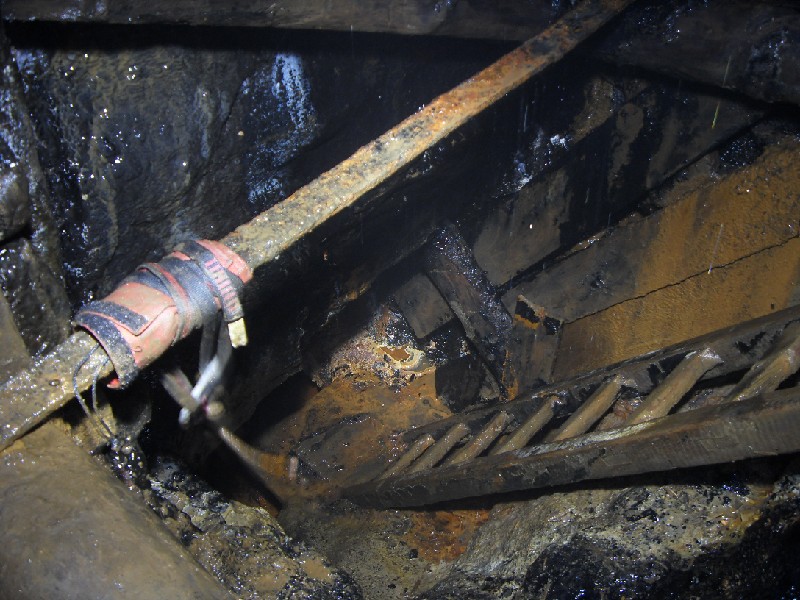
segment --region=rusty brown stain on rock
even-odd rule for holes
[[[412,355],[405,348],[401,347],[397,347],[381,346],[380,349],[391,358],[396,361],[401,362],[408,360]]]
[[[488,520],[490,513],[489,509],[475,510],[430,511],[410,513],[411,526],[403,537],[403,541],[411,548],[418,551],[420,558],[432,564],[452,561],[464,553],[470,540],[479,527]]]
[[[329,461],[334,461],[343,468],[325,482],[325,487],[335,487],[352,483],[363,465],[373,465],[377,457],[383,457],[387,464],[401,454],[405,448],[394,432],[406,430],[451,415],[450,411],[436,396],[434,371],[430,371],[417,377],[407,385],[398,390],[389,388],[376,376],[366,373],[357,373],[345,378],[336,380],[315,394],[308,396],[289,416],[273,425],[256,443],[276,456],[285,456],[295,451],[301,442],[337,426],[341,426],[341,435],[336,439],[342,442],[336,449],[335,456],[325,457]]]

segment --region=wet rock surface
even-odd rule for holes
[[[29,352],[33,355],[37,355],[53,348],[69,334],[68,320],[69,309],[63,290],[63,282],[55,276],[35,250],[31,242],[25,238],[18,238],[0,247],[0,288],[11,305],[15,320]]]
[[[554,493],[543,497],[496,505],[490,520],[473,539],[467,552],[452,564],[446,577],[420,597],[427,598],[556,598],[687,597],[747,597],[753,595],[784,597],[793,595],[800,572],[782,560],[783,552],[797,544],[796,517],[798,498],[796,463],[781,476],[783,464],[762,463],[737,469],[726,468],[714,474],[697,472],[698,482],[659,484],[651,481],[632,488],[596,488]]]
[[[191,555],[226,586],[235,597],[243,598],[318,599],[361,599],[361,592],[349,575],[334,566],[316,550],[289,538],[274,518],[263,508],[251,507],[227,499],[196,476],[190,474],[185,467],[169,459],[160,459],[154,464],[150,476],[150,489],[145,491],[147,501]]]
[[[398,54],[378,63],[374,52],[383,53],[382,42],[371,38],[331,37],[218,29],[202,30],[192,28],[30,27],[19,24],[11,29],[14,59],[21,74],[39,140],[39,153],[52,193],[51,206],[61,238],[71,299],[77,304],[107,293],[140,262],[162,256],[178,242],[193,237],[219,238],[284,197],[431,98],[431,79],[440,81],[434,88],[446,89],[485,61],[479,53],[469,52],[454,60],[455,68],[435,67],[430,80],[422,81],[409,66],[415,62]]]
[[[0,288],[14,310],[14,317],[29,352],[35,356],[53,347],[65,337],[70,310],[62,279],[63,275],[58,237],[49,205],[49,190],[40,166],[32,124],[24,99],[20,80],[4,28],[0,25],[0,243]]]
[[[0,242],[4,241],[19,232],[30,223],[30,207],[28,193],[28,184],[26,179],[19,169],[8,169],[0,175]]]

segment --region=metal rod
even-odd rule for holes
[[[560,20],[460,85],[436,98],[429,104],[284,200],[233,231],[220,241],[242,257],[252,270],[270,262],[329,219],[354,204],[475,116],[557,61],[619,13],[634,0],[586,0]],[[67,384],[80,361],[97,345],[83,333],[76,333],[43,360],[41,368],[19,373],[13,380],[0,388],[0,418],[3,426],[0,435],[0,449],[7,446],[73,397],[75,392]],[[76,378],[77,390],[82,392],[91,385],[97,364],[104,352],[96,351]],[[112,374],[110,363],[101,368],[100,377]]]
[[[628,420],[629,425],[636,424],[664,416],[675,406],[705,373],[715,366],[721,363],[722,359],[715,353],[708,348],[702,351],[689,353],[684,359],[667,377],[657,388],[650,393],[639,408],[634,411]]]
[[[512,418],[507,412],[501,411],[491,419],[483,429],[471,440],[449,458],[444,464],[444,466],[452,465],[462,463],[473,459],[482,453],[506,428]]]
[[[773,350],[761,360],[755,363],[725,400],[729,401],[740,401],[762,393],[775,390],[782,382],[800,368],[800,322],[796,322],[787,326]]]
[[[6,448],[16,439],[40,423],[69,400],[75,397],[75,391],[86,391],[96,379],[105,377],[113,373],[113,366],[105,353],[94,339],[86,333],[79,332],[73,335],[29,369],[21,371],[0,386],[0,449]]]
[[[445,435],[432,446],[408,469],[408,473],[417,473],[431,468],[438,464],[453,447],[467,435],[470,433],[469,427],[462,423],[458,423],[451,428]]]
[[[559,396],[549,396],[538,409],[534,411],[522,425],[506,440],[490,452],[490,455],[500,454],[522,448],[527,445],[530,441],[554,416],[554,405],[559,400]]]
[[[358,485],[345,490],[344,495],[359,504],[382,508],[416,506],[455,499],[568,484],[582,481],[723,463],[755,457],[770,456],[800,451],[800,387],[757,396],[744,401],[705,407],[610,431],[593,433],[564,441],[474,460],[467,464],[439,468],[434,471],[403,476],[396,479]]]
[[[557,61],[624,9],[634,0],[586,0],[560,20],[460,85],[441,95],[383,135],[356,151],[353,155],[277,204],[227,235],[222,242],[242,257],[253,270],[271,261],[336,214],[355,203],[388,179],[409,165],[426,151],[490,106]]]
[[[546,437],[546,441],[559,441],[580,435],[587,432],[605,413],[611,407],[625,379],[619,374],[602,383],[598,388],[567,420],[560,428]]]
[[[424,434],[414,441],[407,451],[380,476],[379,479],[390,477],[402,472],[431,446],[436,442],[431,434]]]

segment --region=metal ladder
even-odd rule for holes
[[[571,483],[578,481],[732,461],[753,457],[800,451],[800,387],[792,385],[775,392],[800,369],[800,307],[793,308],[717,332],[565,382],[556,384],[499,406],[461,414],[403,433],[408,449],[375,479],[345,489],[344,495],[361,504],[380,507],[414,506],[474,496]],[[682,407],[676,414],[670,414],[686,397],[688,405],[699,392],[705,400],[701,408]],[[630,405],[631,398],[640,401],[632,411],[618,410],[603,420],[615,402],[619,408]]]

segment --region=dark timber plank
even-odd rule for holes
[[[2,5],[3,18],[9,20],[102,23],[130,25],[153,24],[173,24],[301,29],[389,33],[409,35],[436,35],[521,41],[540,31],[565,12],[563,7],[548,0],[530,0],[523,3],[512,0],[501,0],[490,3],[462,2],[442,2],[438,0],[272,0],[237,1],[191,0],[126,0],[107,2],[79,0],[3,0]]]
[[[446,466],[426,472],[351,488],[345,494],[358,503],[380,507],[405,507],[470,497],[567,484],[582,481],[715,464],[800,451],[800,388],[796,387],[742,401],[706,407],[611,431],[589,434],[558,443],[547,444],[471,461],[464,465]]]

